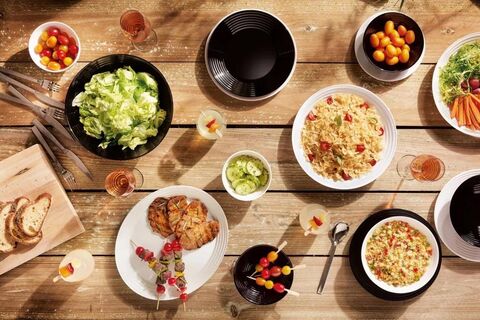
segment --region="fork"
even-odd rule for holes
[[[61,164],[49,146],[40,132],[36,127],[32,127],[32,131],[52,160],[52,164],[55,170],[60,174],[67,184],[71,192],[72,190],[73,192],[72,185],[76,185],[76,183],[74,175]]]
[[[39,84],[41,87],[49,91],[54,92],[59,92],[60,90],[60,85],[57,83],[53,81],[44,79],[37,79],[33,77],[26,75],[23,74],[19,72],[7,69],[3,67],[0,67],[0,70],[4,73],[9,75]]]
[[[52,107],[47,107],[42,109],[47,113],[45,114],[47,114],[59,120],[64,120],[65,116],[65,114],[63,110],[58,108]],[[7,90],[15,96],[24,101],[28,103],[32,102],[29,100],[22,94],[12,85],[8,85],[8,86]]]

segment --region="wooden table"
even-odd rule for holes
[[[362,22],[377,10],[400,8],[400,0],[380,1],[294,1],[269,0],[215,1],[0,1],[0,61],[9,68],[57,80],[65,89],[74,75],[91,60],[111,53],[130,53],[151,60],[166,77],[172,89],[175,105],[174,123],[163,143],[151,153],[139,159],[125,162],[110,161],[96,157],[79,146],[66,143],[94,172],[95,182],[88,181],[64,155],[58,155],[67,168],[73,171],[78,181],[78,188],[69,195],[86,228],[85,233],[0,277],[0,319],[199,319],[346,319],[400,318],[417,319],[478,319],[480,312],[478,289],[480,274],[479,265],[462,260],[443,247],[444,258],[441,272],[432,287],[421,297],[406,302],[387,302],[371,296],[355,281],[348,264],[348,240],[339,246],[323,296],[314,293],[324,265],[330,242],[326,236],[304,238],[296,216],[307,203],[319,203],[331,208],[333,221],[344,220],[351,223],[352,233],[367,216],[387,203],[399,186],[400,180],[395,171],[395,162],[404,154],[432,153],[446,162],[446,175],[435,183],[404,182],[401,186],[394,205],[419,213],[433,224],[433,208],[438,191],[452,176],[480,165],[480,141],[457,132],[444,122],[435,107],[431,92],[431,80],[435,62],[446,47],[459,37],[475,31],[480,13],[477,1],[428,0],[418,1],[406,0],[402,10],[414,17],[424,29],[427,49],[423,65],[408,79],[392,84],[376,81],[365,74],[357,64],[352,50],[354,34]],[[192,294],[185,313],[178,301],[162,303],[160,311],[155,311],[155,304],[136,295],[120,279],[114,263],[114,242],[120,224],[131,207],[151,191],[174,184],[192,185],[210,192],[224,208],[230,225],[230,238],[226,256],[216,274],[196,293]],[[378,94],[393,112],[399,131],[397,154],[389,169],[375,182],[359,190],[348,192],[335,192],[321,187],[304,174],[294,158],[290,141],[292,120],[303,101],[320,88],[339,83],[351,83],[365,87]],[[203,60],[204,44],[207,34],[220,18],[234,10],[252,7],[267,10],[279,16],[293,32],[298,48],[298,63],[294,76],[282,92],[266,102],[244,103],[228,98],[219,91],[208,77]],[[296,272],[293,289],[301,293],[301,298],[288,296],[277,305],[261,307],[248,304],[236,291],[229,270],[236,257],[250,246],[259,243],[279,244],[283,240],[290,241],[285,250],[295,263],[305,263],[309,268]],[[41,72],[30,60],[26,47],[29,36],[35,27],[49,20],[64,21],[76,30],[82,41],[81,61],[71,70],[57,76]],[[259,200],[249,203],[237,202],[225,192],[220,179],[221,167],[230,154],[243,148],[252,148],[261,152],[272,164],[273,179],[270,191]],[[0,102],[0,160],[36,143],[29,129],[34,115],[20,107]],[[119,15],[128,6],[139,8],[151,19],[159,38],[158,46],[149,53],[136,52],[119,31]],[[51,279],[63,255],[73,248],[85,248],[94,253],[97,267],[92,277],[80,284],[52,284]],[[137,167],[147,176],[142,190],[125,200],[114,200],[103,191],[103,180],[108,171],[121,166]],[[198,138],[194,124],[200,109],[213,106],[226,114],[230,126],[225,137],[214,144]]]

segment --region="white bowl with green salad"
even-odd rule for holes
[[[261,197],[268,189],[272,181],[271,167],[266,158],[257,152],[250,150],[243,150],[235,153],[230,156],[225,163],[222,170],[222,182],[227,192],[234,198],[241,201],[252,201]]]

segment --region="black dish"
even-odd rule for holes
[[[420,216],[410,211],[401,209],[386,209],[373,214],[363,221],[354,234],[352,238],[349,250],[349,260],[352,271],[356,279],[363,288],[373,295],[384,300],[397,301],[411,299],[425,292],[434,282],[440,270],[442,259],[441,244],[438,236],[433,227],[424,219]],[[395,216],[406,216],[417,220],[424,224],[433,234],[436,240],[439,250],[439,262],[434,274],[430,281],[421,288],[415,291],[409,293],[399,294],[383,290],[370,280],[362,264],[361,253],[362,244],[367,234],[374,225],[387,218]]]
[[[171,92],[168,83],[162,74],[154,65],[143,59],[135,56],[120,54],[116,54],[102,57],[89,63],[77,74],[71,83],[68,90],[65,101],[65,106],[66,116],[70,129],[75,137],[86,149],[100,157],[117,160],[127,160],[143,156],[157,147],[166,135],[170,127],[173,116],[173,101]],[[146,72],[153,76],[158,85],[159,102],[159,106],[167,112],[166,118],[162,125],[158,128],[158,134],[154,137],[149,138],[146,144],[137,146],[134,150],[127,149],[123,150],[121,146],[115,145],[111,145],[104,149],[97,147],[102,141],[86,134],[80,121],[79,108],[72,106],[72,102],[76,95],[83,91],[85,83],[89,82],[93,75],[103,72],[112,71],[125,66],[129,66],[137,72]]]
[[[286,293],[288,292],[278,293],[272,289],[271,290],[258,286],[253,279],[247,279],[247,276],[251,276],[257,264],[261,257],[265,257],[270,251],[277,251],[277,248],[269,245],[256,245],[246,250],[238,259],[235,264],[233,272],[235,286],[240,294],[248,301],[254,304],[261,305],[266,305],[275,303],[279,301],[288,294]],[[288,276],[282,275],[276,278],[269,278],[274,282],[281,282],[287,290],[292,287],[294,270],[290,272],[292,273]],[[277,260],[273,263],[281,268],[286,265],[292,267],[292,264],[289,258],[281,251],[279,251]]]
[[[205,57],[207,69],[213,81],[222,91],[231,96],[243,100],[258,100],[266,98],[278,92],[286,83],[292,74],[295,66],[296,58],[296,50],[293,37],[285,25],[273,15],[260,10],[243,10],[231,14],[220,21],[210,34],[206,42]]]
[[[480,247],[480,175],[469,178],[458,187],[453,196],[450,205],[450,215],[453,227],[463,240],[469,244],[475,246]]]
[[[403,71],[408,69],[414,65],[420,58],[424,49],[424,45],[425,43],[423,33],[417,23],[411,17],[399,12],[388,12],[378,16],[371,21],[368,25],[363,36],[363,48],[366,55],[370,61],[376,66],[381,69],[389,71]],[[370,44],[370,35],[379,31],[383,31],[385,23],[390,20],[393,20],[396,30],[400,24],[405,26],[409,30],[413,30],[415,34],[415,41],[410,45],[410,60],[406,63],[398,63],[392,66],[388,65],[384,62],[378,62],[373,59],[372,55],[375,50]]]

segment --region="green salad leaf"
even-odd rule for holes
[[[456,97],[464,95],[465,93],[461,86],[462,82],[472,77],[480,77],[480,42],[475,42],[473,43],[465,44],[454,54],[450,57],[446,65],[441,69],[439,79],[439,85],[441,96],[444,102],[448,104],[452,103]]]
[[[133,150],[139,145],[145,144],[148,138],[157,135],[158,129],[166,117],[166,111],[158,107],[158,84],[150,74],[143,72],[136,73],[130,66],[118,69],[114,72],[105,72],[94,75],[84,87],[86,89],[75,97],[72,104],[79,107],[80,121],[83,125],[86,134],[101,140],[100,147],[104,149],[113,144],[121,145],[124,149],[129,148]]]

